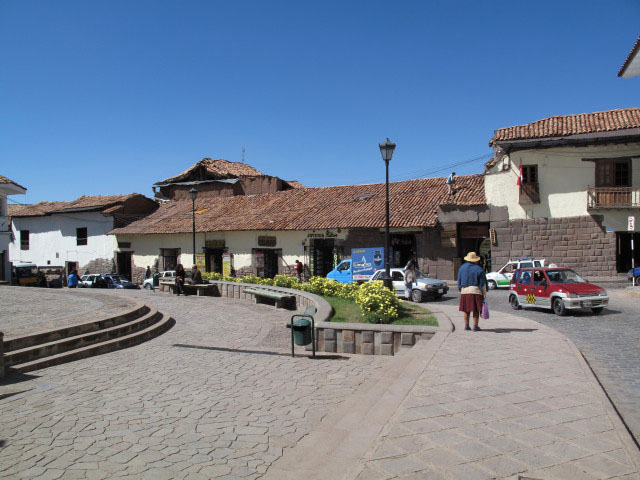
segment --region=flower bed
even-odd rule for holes
[[[383,286],[382,282],[366,282],[362,284],[345,284],[322,277],[312,277],[308,283],[301,283],[296,278],[283,275],[277,275],[272,279],[266,279],[251,275],[240,277],[224,277],[220,274],[214,273],[203,273],[203,278],[211,280],[238,282],[274,286],[296,289],[322,296],[338,297],[353,300],[360,308],[365,321],[369,323],[376,323],[387,324],[393,322],[398,316],[400,302],[394,293]]]

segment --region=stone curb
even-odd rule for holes
[[[430,303],[426,305],[420,304],[415,305],[419,307],[428,310],[436,316],[439,326],[430,328],[437,328],[437,331],[448,332],[450,333],[456,330],[453,322],[449,316],[440,308],[438,304],[434,303]]]
[[[388,421],[395,412],[447,337],[448,332],[438,331],[430,341],[420,341],[403,355],[395,357],[381,373],[368,380],[337,409],[323,419],[319,426],[290,449],[268,469],[263,479],[283,480],[304,478],[308,480],[329,478],[334,479],[354,478],[362,467],[360,461],[381,432]]]

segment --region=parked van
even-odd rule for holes
[[[352,259],[347,259],[342,261],[332,270],[327,274],[327,278],[335,280],[341,283],[353,283],[352,263]]]

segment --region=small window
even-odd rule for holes
[[[531,272],[529,271],[524,271],[522,275],[522,278],[520,283],[523,285],[530,285],[531,283]]]
[[[522,184],[536,184],[538,180],[537,175],[537,165],[522,165]]]
[[[534,266],[537,267],[542,267],[541,262],[539,261],[534,261]]]
[[[508,264],[503,268],[502,273],[513,273],[515,269],[515,265],[513,264]]]
[[[543,282],[544,278],[543,272],[539,270],[535,270],[533,276],[533,281],[534,285],[539,285]]]
[[[404,275],[400,272],[395,271],[397,272],[392,272],[392,281],[404,281]]]
[[[21,250],[29,250],[30,246],[30,234],[29,230],[21,230],[20,233],[20,246]]]
[[[533,263],[534,262],[523,262],[520,264],[520,268],[532,268],[534,266]]]
[[[349,270],[350,265],[349,262],[344,262],[338,266],[338,271],[344,271]]]
[[[82,228],[78,228],[76,229],[77,235],[77,246],[86,245],[87,245],[87,229],[88,228],[84,227]]]

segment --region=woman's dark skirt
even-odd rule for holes
[[[461,294],[460,296],[459,311],[467,313],[478,312],[482,312],[483,295],[477,294]]]

